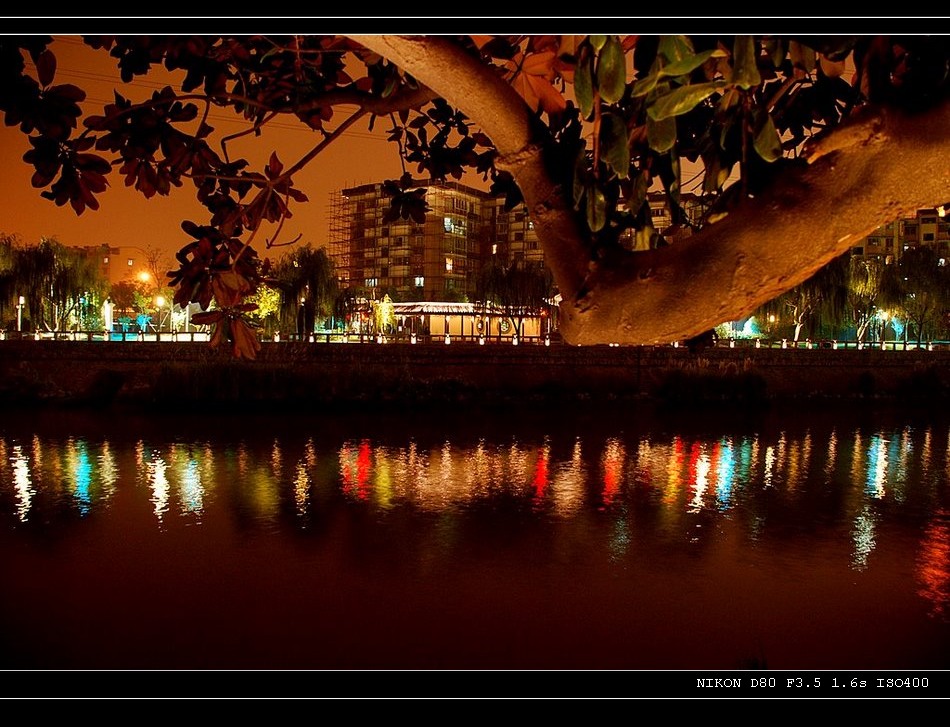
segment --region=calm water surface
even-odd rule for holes
[[[750,417],[626,412],[314,417],[170,418],[88,413],[4,414],[0,431],[0,669],[785,669],[950,669],[950,429],[946,418],[841,410],[767,412]]]

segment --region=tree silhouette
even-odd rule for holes
[[[480,175],[511,203],[525,201],[559,292],[561,333],[569,343],[651,343],[687,339],[726,320],[739,318],[803,281],[882,223],[950,199],[949,36],[803,36],[773,35],[504,35],[83,36],[85,44],[111,54],[125,83],[161,67],[182,77],[179,88],[165,87],[138,104],[119,93],[97,114],[82,117],[83,90],[57,80],[50,36],[0,36],[0,107],[8,125],[18,125],[32,142],[24,160],[35,168],[32,182],[48,199],[81,213],[96,208],[112,173],[149,198],[191,184],[209,219],[182,223],[187,236],[170,277],[179,306],[193,300],[209,311],[194,320],[215,324],[214,344],[229,344],[235,355],[253,357],[258,345],[248,326],[246,298],[268,277],[256,249],[278,244],[282,223],[305,198],[293,178],[350,127],[384,121],[403,161],[435,179],[460,179],[467,170]],[[207,122],[211,109],[233,111],[247,126],[225,140],[257,134],[276,120],[293,120],[322,134],[311,150],[289,164],[274,153],[260,170],[233,155]],[[646,191],[657,185],[666,190],[676,223],[693,227],[695,233],[673,244],[633,250],[623,242],[645,228]],[[698,164],[709,211],[701,221],[687,220],[681,204],[684,163]],[[420,219],[425,202],[396,182],[389,185],[393,216]],[[637,24],[615,18],[617,30]]]

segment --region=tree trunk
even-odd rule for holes
[[[464,113],[492,139],[500,155],[498,166],[510,170],[521,190],[561,296],[560,323],[564,340],[573,344],[618,343],[645,344],[686,340],[725,321],[739,319],[805,280],[879,226],[924,207],[942,204],[950,195],[950,100],[914,116],[885,108],[868,109],[836,128],[811,148],[806,160],[788,161],[767,190],[743,202],[722,220],[667,248],[620,255],[601,265],[590,260],[586,232],[580,228],[568,190],[556,187],[546,166],[543,142],[535,136],[526,104],[498,74],[441,36],[352,36],[358,42],[390,59]]]

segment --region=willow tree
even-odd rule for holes
[[[471,169],[511,202],[525,201],[562,300],[559,321],[568,343],[653,343],[685,339],[746,314],[806,279],[877,227],[920,208],[950,201],[950,113],[947,36],[783,36],[783,19],[764,19],[774,35],[637,35],[541,36],[401,35],[83,36],[84,42],[115,57],[124,83],[162,67],[181,76],[180,88],[165,87],[140,104],[117,93],[99,114],[81,117],[82,89],[55,81],[55,58],[50,37],[0,37],[0,111],[30,136],[34,186],[57,205],[71,204],[78,214],[97,207],[111,172],[147,196],[172,193],[189,180],[209,219],[182,223],[186,234],[172,278],[178,303],[215,304],[215,342],[229,342],[236,355],[254,356],[256,341],[245,319],[249,306],[244,301],[264,280],[257,248],[277,240],[282,223],[306,197],[294,184],[294,175],[355,124],[390,123],[389,135],[408,168],[438,178],[460,178]],[[299,160],[280,160],[275,153],[261,170],[230,156],[207,122],[210,110],[230,110],[245,122],[248,136],[277,121],[295,121],[321,133],[321,140]],[[658,185],[667,192],[676,223],[694,232],[670,245],[629,247],[624,239],[643,240],[645,193]],[[684,162],[699,165],[710,211],[700,221],[688,219],[680,205]],[[409,173],[391,192],[394,213],[408,219],[424,215],[424,200],[408,186]],[[607,20],[621,33],[638,33],[636,18]]]

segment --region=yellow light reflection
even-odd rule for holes
[[[775,465],[776,458],[775,453],[775,449],[770,445],[766,447],[764,462],[765,462],[765,467],[763,477],[763,487],[772,487],[773,483],[773,472]]]
[[[622,486],[623,473],[626,457],[626,451],[622,442],[616,438],[609,438],[605,444],[604,452],[601,458],[601,465],[603,473],[603,481],[602,498],[605,506],[609,506],[618,495]]]
[[[169,506],[170,485],[166,475],[167,465],[158,452],[154,450],[146,466],[147,477],[152,494],[150,500],[153,505],[153,510],[157,518],[161,523]]]
[[[702,509],[703,501],[703,497],[708,487],[708,476],[711,468],[710,459],[704,444],[696,458],[695,471],[695,477],[692,484],[693,496],[688,505],[687,511],[691,513],[699,513]]]
[[[852,530],[852,536],[854,548],[852,559],[852,567],[856,570],[866,570],[868,558],[876,546],[875,529],[876,524],[874,515],[866,504],[855,519]]]
[[[36,493],[31,480],[29,463],[21,445],[15,444],[12,449],[12,464],[17,516],[21,522],[27,522],[32,503],[32,500]]]
[[[578,437],[575,442],[570,460],[559,465],[556,470],[552,483],[551,489],[554,508],[554,512],[561,516],[568,516],[573,514],[582,506],[584,498],[584,489],[586,478],[586,469],[583,464],[581,439]]]
[[[304,515],[308,508],[310,488],[310,478],[305,463],[301,461],[297,463],[294,481],[294,493],[296,512],[300,515]]]

